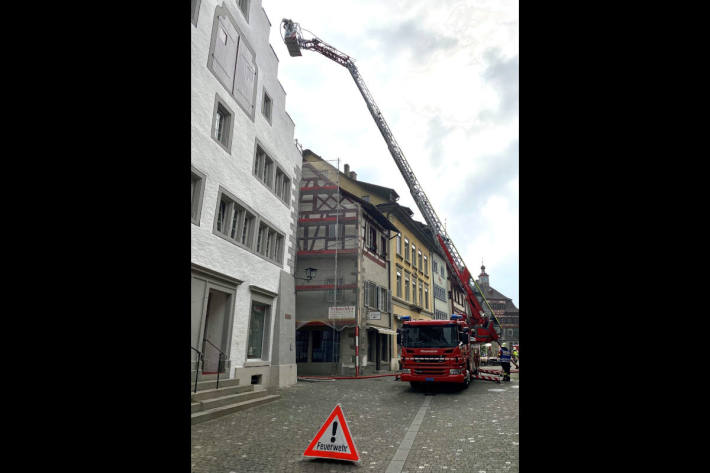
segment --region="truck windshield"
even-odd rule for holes
[[[402,346],[411,348],[438,347],[450,347],[458,345],[458,337],[457,330],[455,325],[445,325],[425,326],[421,325],[419,326],[409,326],[402,330],[403,335],[402,340]]]

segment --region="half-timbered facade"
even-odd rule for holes
[[[375,206],[340,187],[340,173],[337,169],[307,149],[303,154],[302,173],[299,190],[299,211],[298,215],[296,275],[305,274],[307,268],[315,269],[315,277],[296,279],[296,358],[299,374],[365,374],[380,370],[389,370],[394,331],[392,325],[391,295],[388,277],[388,254],[390,231],[398,231]]]

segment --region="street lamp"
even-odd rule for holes
[[[304,272],[306,277],[305,278],[293,277],[296,279],[309,281],[313,279],[314,278],[317,271],[317,269],[315,268],[309,267],[304,269]]]

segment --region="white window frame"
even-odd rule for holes
[[[397,268],[396,273],[396,296],[400,298],[402,298],[402,270],[399,268]]]
[[[262,94],[262,104],[261,111],[262,115],[269,124],[272,125],[273,105],[273,99],[270,97],[265,88],[264,87]]]
[[[231,154],[231,149],[234,121],[234,113],[224,100],[217,94],[215,94],[215,100],[212,121],[211,136],[213,140],[229,154]],[[217,118],[220,113],[227,115],[225,126],[223,127],[224,135],[222,139],[218,138]]]
[[[191,166],[191,186],[192,190],[191,201],[191,223],[199,226],[200,224],[201,213],[203,202],[204,191],[206,182],[206,175],[195,168]],[[193,188],[192,183],[193,180],[198,181]]]

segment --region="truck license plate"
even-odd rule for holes
[[[429,382],[429,381],[433,382],[434,380],[434,378],[425,378],[425,381]]]

